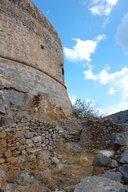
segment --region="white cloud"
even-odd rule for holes
[[[124,101],[122,99],[119,103],[112,105],[110,105],[106,107],[98,109],[101,114],[103,114],[108,115],[113,114],[117,112],[127,110],[128,108],[128,101]]]
[[[113,6],[115,6],[117,4],[118,0],[92,0],[92,1],[89,6],[89,9],[93,15],[97,15],[101,16],[103,15],[107,16],[111,13]]]
[[[95,75],[92,71],[92,68],[87,69],[89,70],[84,71],[84,77],[85,79],[89,79],[99,83],[103,85],[108,85],[110,86],[110,90],[109,88],[108,92],[110,95],[114,94],[115,90],[116,92],[120,92],[122,97],[122,102],[126,102],[127,101],[128,103],[128,67],[125,67],[123,68],[119,71],[117,71],[113,73],[109,73],[109,69],[108,68],[104,68],[104,69],[100,71],[101,72]]]
[[[77,99],[78,98],[74,95],[70,96],[69,95],[72,105],[74,105]]]
[[[104,34],[100,35],[99,35],[92,40],[84,40],[86,41],[78,39],[72,39],[76,41],[76,45],[71,49],[66,47],[64,47],[64,52],[65,56],[69,61],[73,62],[84,61],[89,61],[87,62],[91,61],[91,54],[95,53],[96,48],[99,42],[105,39],[107,37]]]
[[[128,54],[128,13],[126,13],[123,17],[121,24],[119,25],[116,33],[116,40],[117,42],[121,47],[124,53],[124,54]]]
[[[97,79],[97,78],[94,74],[93,76],[92,67],[89,67],[89,69],[85,71],[84,70],[85,79],[90,80],[90,79],[96,81]]]
[[[112,87],[106,92],[110,95],[114,95],[115,93],[115,89],[113,89]]]
[[[102,27],[104,30],[109,23],[110,23],[110,19],[107,17],[104,22],[102,26]]]

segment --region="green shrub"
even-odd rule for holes
[[[74,105],[73,106],[73,114],[76,118],[81,119],[86,119],[84,118],[93,119],[102,118],[102,115],[100,115],[99,111],[94,109],[94,106],[93,108],[92,102],[90,102],[82,101],[81,99],[77,99]]]
[[[44,47],[45,46],[41,45],[41,49],[44,49]]]

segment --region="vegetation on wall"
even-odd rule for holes
[[[41,45],[41,49],[44,49],[44,47],[45,46]]]
[[[81,119],[89,118],[90,119],[94,119],[101,118],[105,115],[101,115],[98,110],[94,109],[94,105],[93,107],[92,102],[87,102],[83,100],[79,99],[78,98],[73,106],[73,114],[76,118]]]

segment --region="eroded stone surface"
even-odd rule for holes
[[[123,185],[118,182],[111,180],[107,178],[95,176],[91,176],[86,178],[85,178],[81,180],[81,181],[76,187],[74,191],[75,192],[95,192],[93,191],[98,192],[111,192],[109,191],[116,192],[120,192],[121,189],[123,189]]]
[[[71,110],[71,105],[64,82],[64,75],[63,54],[61,42],[57,33],[50,23],[43,15],[34,5],[30,0],[13,1],[11,0],[1,0],[0,7],[1,11],[0,16],[1,23],[0,28],[0,43],[1,47],[0,52],[0,88],[2,88],[5,98],[5,103],[8,103],[17,107],[22,107],[22,106],[30,104],[32,98],[40,93],[43,97],[36,98],[35,102],[35,106],[33,106],[33,111],[38,112],[39,108],[38,106],[41,101],[45,108],[43,107],[39,110],[43,113],[47,111],[47,102],[51,104],[55,111],[59,110],[63,110],[66,115],[70,114]],[[6,108],[4,104],[0,102],[0,113],[5,114],[6,112]]]
[[[93,162],[93,166],[100,167],[109,167],[111,164],[111,159],[108,157],[100,153],[99,153],[97,157],[95,158]]]
[[[122,176],[120,172],[106,171],[108,172],[106,172],[100,176],[105,177],[107,178],[115,181],[121,182],[121,178]]]
[[[128,132],[125,132],[117,134],[114,140],[114,143],[115,147],[123,146],[128,145]]]

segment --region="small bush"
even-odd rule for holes
[[[41,45],[41,49],[44,49],[44,47],[45,46]]]
[[[77,99],[74,105],[73,106],[73,114],[76,118],[81,119],[86,119],[84,118],[93,119],[102,118],[102,115],[99,114],[99,111],[95,110],[93,107],[92,103],[90,102],[82,101],[81,99]]]

